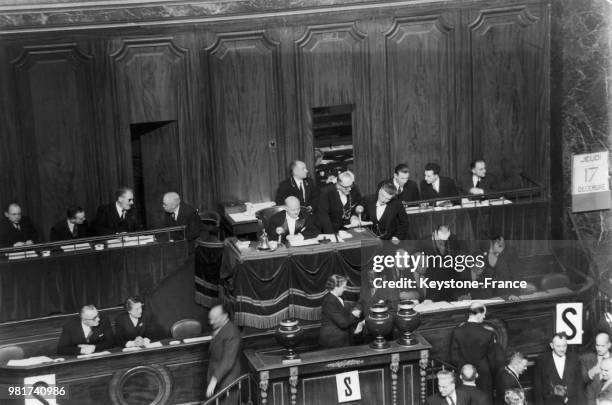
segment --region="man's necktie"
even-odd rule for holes
[[[18,230],[20,230],[21,229],[19,224],[18,223],[14,223],[14,227]]]
[[[77,238],[78,236],[78,225],[75,224],[73,228],[72,234],[74,238]]]
[[[175,212],[173,212],[171,213],[171,217],[175,222],[176,220],[176,216]]]
[[[479,178],[476,183],[476,187],[475,185],[476,188],[480,188],[480,178]]]
[[[401,194],[403,190],[402,186],[401,188],[400,186],[398,189],[398,194]]]
[[[303,182],[300,182],[299,187],[298,187],[303,200],[305,201],[305,195],[303,186]]]
[[[451,405],[455,405],[455,403],[452,397],[450,396],[446,397],[448,398],[450,402],[448,403]]]
[[[86,342],[89,343],[90,341],[91,336],[92,338],[93,333],[93,332],[94,331],[90,330],[86,337]]]
[[[125,220],[126,212],[125,208],[124,210],[123,208],[121,216],[121,220]]]

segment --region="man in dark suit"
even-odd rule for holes
[[[129,297],[124,304],[125,312],[121,313],[115,320],[115,342],[118,347],[142,347],[149,343],[162,337],[161,330],[153,315],[149,313],[143,313],[144,302],[138,297]]]
[[[355,177],[351,171],[346,171],[339,174],[335,185],[331,185],[323,189],[320,196],[317,215],[318,221],[317,223],[323,233],[329,234],[337,232],[345,226],[351,224],[355,226],[358,222],[355,211],[357,206],[361,206],[362,200],[361,194],[354,184]]]
[[[462,194],[468,194],[479,195],[491,192],[495,188],[493,179],[491,175],[487,175],[486,162],[482,159],[478,159],[470,162],[470,173],[462,177],[460,184]]]
[[[89,229],[84,209],[78,206],[72,206],[67,209],[66,219],[60,221],[53,226],[50,231],[50,241],[59,241],[90,237]]]
[[[299,200],[301,205],[305,207],[310,207],[313,212],[316,211],[319,195],[318,189],[314,182],[308,175],[308,171],[305,163],[299,160],[291,161],[290,168],[290,177],[284,180],[279,184],[275,200],[277,205],[283,205],[287,197],[292,196],[297,197]]]
[[[0,222],[0,247],[15,247],[34,244],[39,242],[38,237],[38,233],[35,226],[29,217],[23,216],[21,207],[16,203],[11,203],[5,208],[4,217]]]
[[[427,163],[424,172],[424,180],[422,180],[420,185],[421,195],[421,199],[429,199],[449,197],[453,197],[459,195],[455,182],[451,178],[440,176],[440,166],[435,163]]]
[[[400,164],[395,167],[393,176],[391,179],[380,182],[378,186],[378,190],[385,183],[391,182],[397,189],[396,198],[405,204],[420,200],[420,195],[417,183],[409,179],[410,174],[409,167],[405,164]]]
[[[185,226],[185,238],[189,241],[193,241],[200,236],[201,222],[199,215],[193,207],[181,201],[179,194],[175,192],[168,192],[163,195],[162,204],[164,214],[158,221],[159,226],[166,227]],[[183,232],[177,232],[170,233],[170,239],[175,240],[183,240]]]
[[[425,238],[419,242],[417,252],[423,252],[425,258],[430,258],[426,263],[422,263],[423,267],[416,270],[418,274],[433,281],[440,281],[444,282],[454,280],[466,280],[470,275],[470,271],[465,271],[459,272],[459,267],[445,267],[443,258],[448,257],[455,257],[462,254],[463,249],[460,242],[452,235],[448,225],[440,224],[429,237]],[[439,289],[435,288],[431,288],[426,291],[427,299],[434,301],[454,301],[467,298],[466,292],[463,290],[446,288]]]
[[[597,392],[600,390],[600,381],[601,365],[603,360],[611,357],[610,349],[611,347],[610,336],[606,333],[598,333],[595,338],[595,352],[590,352],[583,354],[580,358],[582,378],[586,388],[587,397],[587,401],[594,403]],[[588,396],[590,392],[592,395]]]
[[[242,339],[240,332],[230,320],[228,312],[224,305],[218,304],[211,308],[208,316],[210,324],[213,330],[212,335],[212,339],[209,346],[209,362],[208,367],[206,397],[209,398],[216,392],[224,388],[240,376],[240,355]]]
[[[524,389],[520,381],[520,376],[527,368],[528,361],[522,353],[518,352],[515,352],[510,355],[509,363],[504,368],[499,370],[496,375],[495,393],[495,403],[498,405],[504,405],[505,403],[504,396],[505,398],[505,392],[510,389],[517,389],[524,390]]]
[[[441,370],[437,374],[439,394],[434,394],[427,398],[426,403],[428,405],[471,405],[471,403],[467,393],[462,388],[456,388],[455,379],[455,375],[452,371],[446,370]]]
[[[612,399],[612,358],[605,358],[600,365],[600,372],[596,375],[591,384],[588,385],[586,389],[586,405],[600,405],[602,399]]]
[[[554,403],[558,400],[560,388],[565,388],[567,400],[567,405],[580,405],[584,404],[583,387],[578,357],[573,353],[567,353],[567,338],[565,333],[557,333],[553,336],[550,346],[552,350],[541,355],[536,362],[536,368],[534,376],[535,382],[535,401],[536,405],[545,405],[550,403]]]
[[[132,188],[119,188],[115,193],[115,202],[110,204],[102,205],[98,208],[94,223],[95,233],[98,235],[110,235],[125,232],[133,232],[142,230],[143,228],[138,212],[133,208],[134,202],[134,196]]]
[[[366,198],[365,203],[365,210],[362,219],[373,222],[372,228],[373,232],[383,240],[402,240],[407,238],[408,230],[408,217],[400,200],[393,198],[397,195],[397,190],[393,183],[388,182],[382,184],[379,188],[377,195]]]
[[[57,349],[58,354],[63,355],[69,355],[90,354],[97,351],[103,351],[114,346],[113,333],[109,320],[100,316],[94,305],[85,305],[80,312],[80,317],[70,321],[63,326]]]
[[[471,364],[476,368],[478,375],[476,384],[487,396],[487,398],[492,398],[492,374],[496,368],[496,341],[494,333],[486,329],[483,324],[486,314],[486,307],[481,303],[476,302],[470,305],[468,320],[455,328],[451,333],[450,346],[450,357],[453,364],[460,368],[467,364]]]
[[[300,200],[296,197],[290,196],[285,199],[285,210],[275,214],[268,220],[266,232],[272,239],[277,240],[279,236],[277,229],[282,227],[282,241],[297,241],[316,237],[319,233],[319,229],[315,225],[311,214],[301,207]]]
[[[474,366],[470,364],[466,364],[461,368],[460,377],[462,383],[461,388],[467,395],[469,399],[469,403],[472,405],[490,405],[490,401],[486,394],[476,386],[476,379],[478,378],[478,374]]]

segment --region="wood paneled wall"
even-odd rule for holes
[[[241,199],[257,202],[273,198],[277,183],[286,175],[287,162],[298,157],[313,165],[312,107],[352,103],[355,169],[360,187],[367,193],[401,161],[410,164],[413,180],[422,180],[422,168],[429,160],[441,163],[443,174],[455,177],[467,171],[470,160],[483,155],[492,171],[499,171],[502,160],[548,185],[549,174],[548,86],[549,62],[549,8],[545,1],[488,0],[465,2],[431,2],[408,5],[344,6],[323,13],[279,11],[276,15],[175,25],[3,35],[0,39],[0,170],[0,192],[3,202],[17,198],[46,234],[51,224],[62,218],[69,203],[83,204],[91,217],[97,205],[110,200],[113,188],[133,181],[130,124],[175,120],[181,191],[185,200],[196,206],[211,207],[221,201]]]

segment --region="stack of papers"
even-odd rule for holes
[[[89,354],[87,354],[77,355],[77,359],[83,359],[96,357],[108,355],[112,354],[108,351],[104,351],[100,352],[96,352]]]
[[[449,303],[445,301],[442,301],[438,302],[424,302],[416,306],[415,306],[414,310],[418,312],[430,312],[439,310],[444,309],[451,309],[455,308],[454,306]]]
[[[318,245],[319,243],[318,239],[316,238],[312,238],[308,239],[291,241],[289,242],[291,247],[297,247],[313,245]]]
[[[34,257],[38,257],[38,254],[34,251],[24,251],[22,252],[18,252],[8,253],[7,255],[9,260],[18,259],[30,258]]]
[[[491,205],[499,205],[512,204],[512,201],[502,198],[498,199],[491,199],[490,202]]]
[[[206,335],[208,336],[202,336],[198,337],[188,338],[183,339],[183,342],[186,343],[203,342],[212,340],[212,336],[210,335]]]
[[[230,218],[235,222],[247,222],[256,221],[255,213],[260,210],[268,208],[275,206],[275,202],[271,201],[266,202],[251,204],[253,208],[252,209],[252,213],[243,212],[235,213],[229,213]]]
[[[120,238],[112,239],[107,241],[107,246],[110,248],[134,246],[144,245],[146,244],[155,242],[155,238],[154,235],[143,235],[141,236],[127,236]]]
[[[151,342],[145,345],[145,348],[154,348],[161,347],[164,345],[159,341],[155,341],[157,342]]]
[[[7,364],[9,366],[31,366],[54,361],[53,359],[46,356],[36,356],[38,357],[33,357],[22,359],[13,359],[8,361]]]
[[[61,248],[64,252],[71,251],[81,250],[90,249],[91,247],[89,243],[78,243],[80,244],[62,245]]]

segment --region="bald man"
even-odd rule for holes
[[[200,230],[201,224],[199,216],[195,209],[191,206],[181,201],[179,194],[175,192],[168,192],[163,195],[162,202],[162,207],[164,212],[158,223],[158,227],[167,227],[186,226],[185,231],[185,238],[189,241],[194,241],[200,234]],[[170,240],[183,240],[183,233],[178,231],[170,233]]]
[[[535,405],[542,405],[558,403],[559,391],[558,387],[565,387],[567,400],[566,405],[581,405],[585,403],[583,384],[582,382],[579,361],[577,355],[567,352],[568,345],[566,333],[557,333],[553,335],[550,344],[550,351],[543,353],[536,362],[536,367],[534,375],[535,385]]]
[[[472,405],[489,405],[490,401],[485,393],[477,387],[476,382],[477,377],[478,379],[478,374],[475,367],[470,364],[466,364],[461,368],[460,377],[462,382],[461,386],[468,396],[469,398],[469,403]]]
[[[586,392],[587,405],[597,405],[599,400],[605,398],[612,398],[612,358],[604,358],[599,366],[599,372],[587,387]]]
[[[454,372],[447,370],[442,370],[437,373],[438,387],[439,392],[434,394],[427,398],[426,403],[428,405],[470,405],[471,403],[465,391],[461,388],[456,387]]]
[[[287,197],[293,196],[299,199],[301,206],[310,207],[312,212],[316,210],[318,202],[319,192],[315,183],[308,175],[308,170],[305,163],[299,160],[295,160],[291,162],[289,169],[290,174],[289,178],[284,180],[279,184],[275,200],[277,205],[282,205]]]
[[[610,354],[611,343],[609,335],[606,333],[598,333],[595,338],[595,352],[590,352],[582,355],[580,359],[583,381],[586,385],[587,402],[594,403],[597,392],[601,389],[601,379],[600,381],[601,366],[604,360],[611,358]]]
[[[297,241],[316,237],[319,233],[319,230],[314,223],[312,216],[307,210],[301,209],[301,205],[299,199],[293,196],[289,196],[284,200],[285,210],[277,213],[268,220],[266,231],[270,238],[277,241],[279,236],[278,228],[282,228],[283,230],[280,236],[282,236],[282,241]]]
[[[362,197],[355,183],[355,177],[353,173],[349,171],[345,171],[338,175],[337,182],[322,189],[319,199],[317,222],[323,233],[329,234],[336,233],[341,229],[347,225],[358,225],[356,210],[357,205],[362,207]]]
[[[38,233],[32,221],[27,216],[23,216],[21,207],[16,203],[10,203],[4,211],[4,217],[0,222],[0,247],[16,247],[26,245],[30,245],[38,242]]]
[[[71,320],[63,326],[57,349],[58,354],[63,355],[71,355],[90,354],[97,351],[103,351],[114,346],[113,330],[109,321],[106,317],[100,315],[95,306],[91,305],[82,306],[79,317]]]

